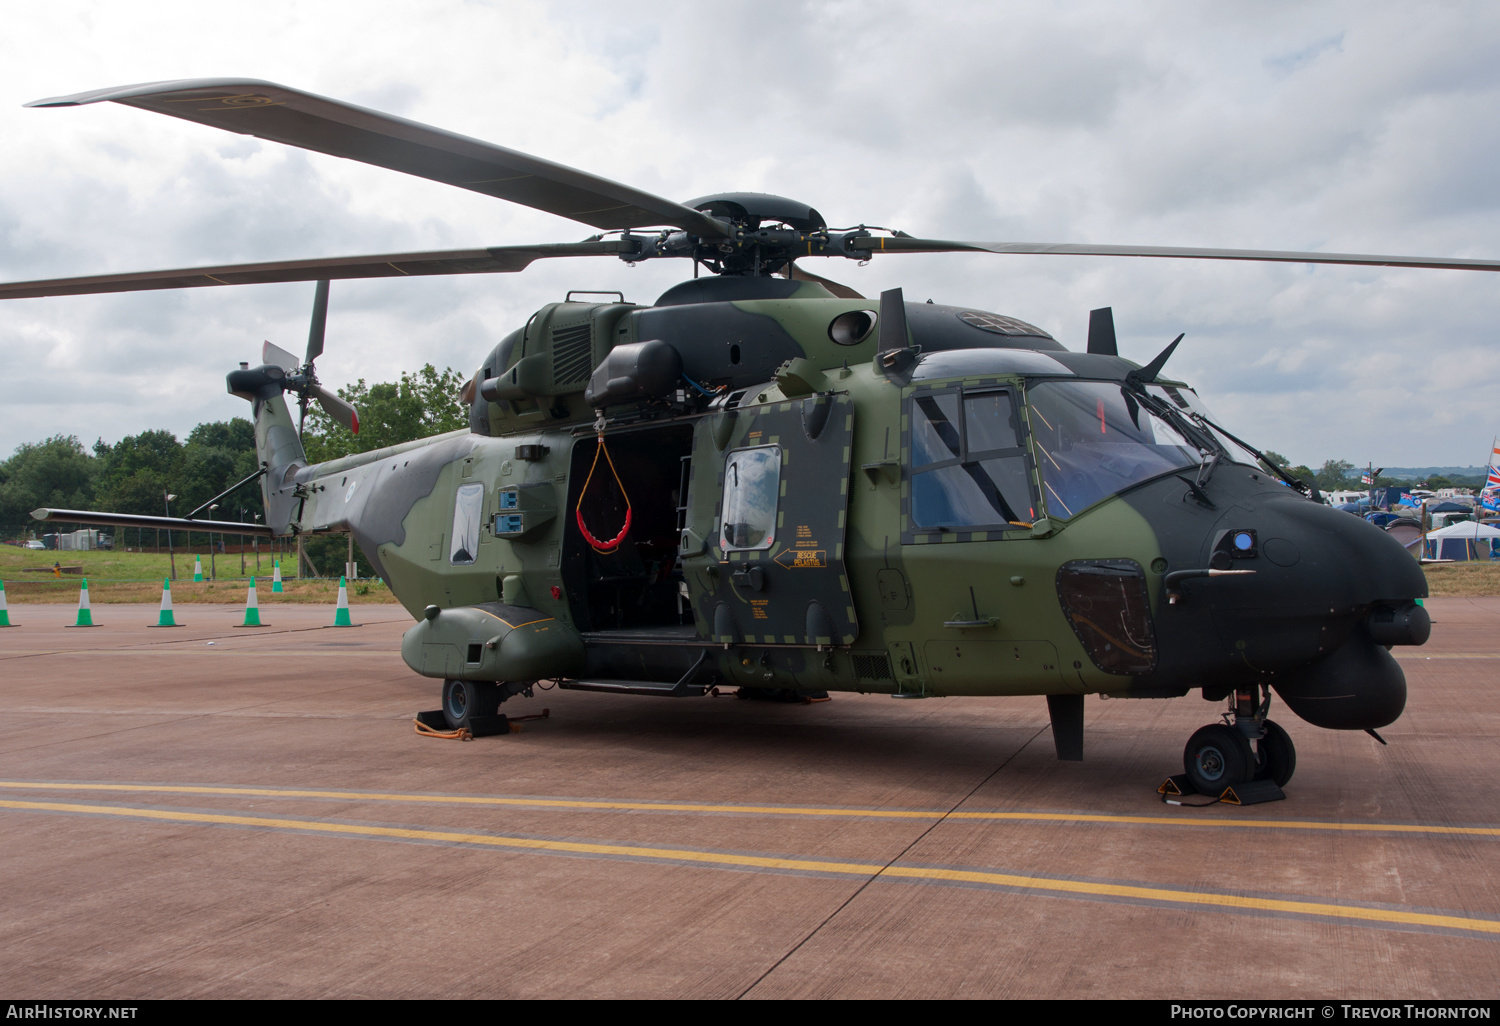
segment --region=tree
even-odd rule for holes
[[[96,499],[101,509],[113,512],[153,515],[164,515],[163,494],[178,489],[177,473],[182,461],[182,447],[173,433],[163,430],[154,430],[123,438],[113,446],[99,440],[93,449],[99,462]]]
[[[189,435],[183,450],[177,485],[173,488],[189,505],[183,508],[190,511],[254,472],[258,466],[253,425],[246,419],[235,418],[229,421],[199,424]],[[264,512],[260,484],[256,482],[246,485],[220,500],[221,509],[214,513],[214,519],[240,520],[242,508],[246,519],[253,520],[254,514]]]
[[[469,410],[459,399],[465,378],[450,367],[440,372],[428,363],[415,374],[403,373],[399,381],[367,385],[364,379],[336,391],[338,395],[356,406],[359,412],[360,434],[353,435],[326,415],[314,403],[309,409],[303,443],[310,462],[323,462],[356,453],[369,451],[467,427]]]
[[[1350,483],[1347,478],[1348,472],[1355,469],[1354,465],[1345,460],[1337,459],[1330,459],[1325,462],[1315,476],[1318,487],[1324,490],[1338,490],[1348,488]]]
[[[10,459],[0,463],[0,524],[18,526],[31,525],[30,511],[39,507],[90,508],[94,497],[96,466],[85,448],[75,436],[56,435],[39,443],[22,444]]]

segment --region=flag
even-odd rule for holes
[[[1413,499],[1409,492],[1401,492],[1398,504],[1412,506],[1416,506],[1417,504]]]
[[[1373,485],[1373,479],[1370,475],[1366,474],[1361,476],[1361,483],[1365,485]]]

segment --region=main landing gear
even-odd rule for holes
[[[1271,700],[1269,685],[1261,685],[1262,699],[1257,703],[1255,687],[1238,690],[1230,695],[1231,703],[1222,723],[1202,727],[1192,735],[1184,752],[1184,769],[1189,782],[1199,794],[1220,795],[1227,789],[1253,781],[1270,781],[1280,788],[1292,778],[1296,763],[1295,749],[1287,732],[1278,724],[1266,718]]]
[[[490,682],[448,679],[442,683],[442,713],[449,729],[474,726],[474,721],[497,716],[500,704],[519,693],[529,698],[533,696],[532,688],[535,682],[530,681],[510,682]]]

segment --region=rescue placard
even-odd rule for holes
[[[826,555],[826,550],[818,549],[789,549],[783,551],[775,557],[775,562],[782,566],[789,568],[822,568],[827,566]]]

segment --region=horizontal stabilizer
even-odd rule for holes
[[[273,537],[275,532],[266,524],[201,520],[106,512],[48,508],[40,508],[30,512],[34,520],[106,526],[219,533],[250,536]]]

